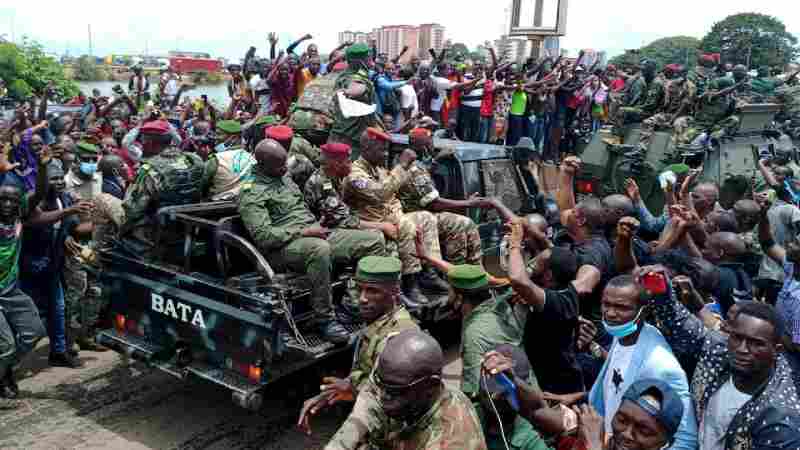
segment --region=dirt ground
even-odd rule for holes
[[[269,387],[265,394],[264,407],[258,412],[247,411],[233,404],[229,392],[222,388],[205,382],[184,382],[138,363],[129,363],[114,352],[81,352],[80,358],[86,365],[81,369],[50,368],[47,364],[47,340],[25,361],[21,370],[19,383],[24,406],[14,411],[0,411],[0,449],[249,449],[253,448],[291,450],[321,449],[346,417],[347,409],[343,407],[334,408],[328,415],[316,418],[312,423],[314,434],[309,437],[298,431],[294,426],[303,400],[318,390],[319,376],[329,368],[324,367],[298,374]],[[460,364],[457,345],[448,345],[445,378],[448,383],[457,383],[460,378]]]

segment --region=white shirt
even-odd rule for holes
[[[166,84],[165,89],[165,94],[170,97],[173,97],[177,95],[178,91],[178,83],[176,79],[175,78],[171,78]]]
[[[624,379],[625,374],[631,361],[636,345],[624,346],[618,343],[613,348],[609,357],[610,358],[607,371],[603,383],[605,407],[605,411],[604,420],[606,433],[610,436],[612,433],[611,423],[621,403],[621,400],[626,390],[633,380]]]
[[[435,88],[439,94],[437,98],[431,99],[431,111],[441,111],[443,105],[447,95],[446,91],[456,85],[457,83],[453,82],[446,78],[434,76],[432,76],[431,79]]]
[[[401,96],[400,101],[402,109],[407,109],[411,108],[412,116],[418,112],[419,107],[418,102],[418,98],[415,90],[413,86],[408,83],[400,88],[400,92]]]
[[[723,439],[733,418],[738,411],[752,396],[748,394],[740,392],[735,386],[731,380],[728,380],[711,398],[699,428],[699,436],[700,450],[724,450],[725,446]]]

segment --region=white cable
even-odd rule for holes
[[[500,419],[498,410],[497,410],[491,395],[488,390],[488,386],[487,379],[488,379],[485,373],[482,373],[482,376],[484,385],[484,389],[489,399],[489,401],[496,416],[497,417],[502,439],[505,446],[506,450],[510,450],[510,447],[507,441],[504,430],[501,417]]]

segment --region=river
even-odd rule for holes
[[[225,82],[217,85],[199,85],[183,95],[198,99],[203,94],[207,95],[210,101],[219,107],[226,107],[229,101]],[[87,95],[91,95],[91,91],[96,88],[100,90],[101,95],[108,96],[112,96],[112,89],[114,85],[119,84],[123,85],[123,87],[127,92],[127,83],[122,83],[110,81],[99,81],[95,82],[77,82],[81,90]],[[151,93],[157,81],[151,80]]]

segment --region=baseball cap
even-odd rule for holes
[[[665,427],[670,438],[675,435],[681,422],[684,410],[684,406],[678,395],[668,384],[656,379],[642,379],[632,384],[627,390],[623,396],[623,401],[627,400],[632,402],[643,409]]]

